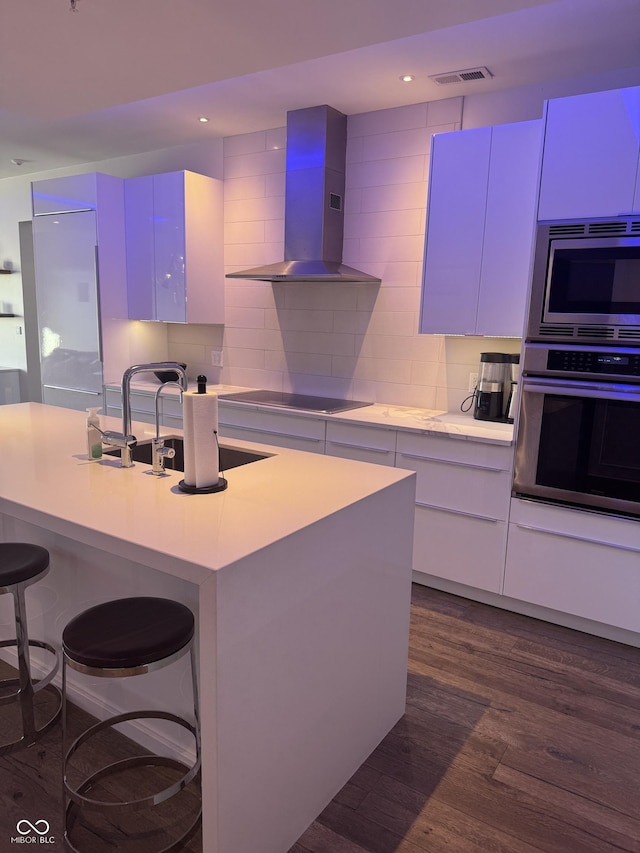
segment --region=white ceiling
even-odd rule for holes
[[[70,0],[2,0],[0,11],[0,178],[34,172],[283,125],[288,110],[326,102],[349,114],[584,75],[640,66],[640,0],[321,0],[105,0],[76,0],[77,11],[71,11]],[[428,75],[486,65],[494,75],[491,80],[438,87]],[[403,72],[416,75],[413,84],[403,84],[398,80]],[[20,168],[11,163],[13,157],[27,161]],[[196,121],[201,114],[211,118],[207,125]]]

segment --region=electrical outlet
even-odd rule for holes
[[[211,362],[212,366],[223,367],[223,350],[212,350],[211,355]]]
[[[478,380],[478,373],[469,373],[469,383],[468,390],[473,391],[476,389]]]

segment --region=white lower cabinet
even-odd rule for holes
[[[219,405],[219,433],[221,437],[235,438],[260,443],[323,454],[325,450],[325,419],[272,411],[244,405],[240,406],[226,405],[221,401]]]
[[[333,456],[386,465],[395,466],[396,430],[381,427],[352,423],[329,421],[326,428],[326,453]]]
[[[510,498],[513,450],[510,446],[390,428],[380,425],[336,420],[242,405],[219,403],[219,435],[226,437],[399,467],[417,472],[413,557],[414,581],[438,587],[438,581],[462,586],[458,594],[481,598],[487,592],[498,596],[493,603],[515,610],[532,605],[640,635],[640,520],[624,519]],[[135,390],[131,393],[132,420],[154,423],[155,393]],[[179,396],[167,394],[160,399],[161,420],[164,426],[183,426]],[[106,414],[122,417],[120,386],[106,387]]]
[[[144,423],[155,424],[155,394],[150,392],[138,391],[132,391],[130,395],[131,417],[132,422],[140,422]],[[107,386],[105,390],[105,414],[122,419],[122,396],[120,387],[111,387]],[[162,411],[161,407],[162,400],[160,402],[160,414]]]
[[[476,588],[496,593],[501,593],[506,541],[506,523],[486,518],[425,505],[417,503],[415,515],[413,568],[415,572],[444,579]]]
[[[455,440],[443,437],[400,432],[397,441],[396,466],[417,471],[413,569],[417,573],[442,578],[494,593],[502,592],[511,473],[512,447]]]
[[[513,499],[510,520],[503,594],[510,597],[626,630],[640,632],[640,524],[637,520],[616,518],[528,501]]]

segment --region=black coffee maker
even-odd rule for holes
[[[511,355],[506,353],[487,352],[481,353],[477,387],[475,394],[474,419],[504,422],[507,397],[511,382]]]

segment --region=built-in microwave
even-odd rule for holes
[[[540,223],[537,229],[533,266],[530,308],[527,326],[527,339],[531,341],[553,340],[570,342],[603,343],[618,341],[623,345],[640,346],[640,214],[635,216],[584,221],[570,220]]]

